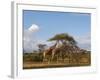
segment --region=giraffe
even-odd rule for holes
[[[47,49],[43,52],[43,59],[45,59],[48,54],[51,60],[53,60],[56,54],[59,58],[60,55],[64,61],[64,58],[67,56],[69,58],[69,62],[73,60],[73,59],[77,61],[78,63],[79,58],[76,56],[79,55],[80,51],[81,53],[82,51],[78,46],[74,45],[65,45],[67,44],[58,45],[58,42],[56,42],[56,44]]]
[[[77,53],[80,53],[80,48],[79,47],[75,45],[74,46],[72,45],[68,45],[64,44],[59,47],[54,48],[52,51],[52,61],[54,59],[55,55],[60,55],[61,56],[63,61],[64,61],[65,57],[68,57],[69,59],[69,64],[71,60],[72,62],[73,60],[74,59],[78,61],[79,58],[77,58],[77,55],[80,55]]]
[[[55,47],[56,49],[57,43],[56,41],[55,45],[52,46],[45,50],[44,49],[43,56],[43,62],[44,60],[45,59],[47,55],[51,55],[48,57],[52,56],[52,51]]]
[[[59,58],[59,56],[63,58],[61,59],[64,59],[64,56],[66,52],[67,49],[68,51],[68,47],[67,46],[62,44],[63,45],[60,45],[52,50],[52,61],[54,58],[56,54]]]

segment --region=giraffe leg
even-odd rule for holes
[[[52,55],[51,60],[55,59],[54,58],[55,53],[56,52],[52,51]]]
[[[45,60],[46,52],[44,52],[43,55],[43,63]]]

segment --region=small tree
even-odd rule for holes
[[[38,44],[39,50],[39,52],[43,52],[46,46],[46,44]]]

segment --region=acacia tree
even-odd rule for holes
[[[76,45],[76,42],[73,37],[66,33],[60,33],[62,34],[57,34],[53,37],[48,40],[49,41],[56,41],[59,45],[59,42],[62,42],[62,44],[69,44]]]
[[[39,52],[43,52],[46,46],[46,44],[38,44],[39,50]]]
[[[72,53],[77,51],[75,47],[74,49],[74,47],[78,46],[76,45],[77,43],[74,38],[67,33],[60,33],[62,34],[57,34],[53,37],[48,40],[49,41],[56,41],[56,44],[59,44],[60,41],[62,44],[61,48],[60,46],[61,51],[66,52],[66,49],[68,53]]]
[[[56,48],[55,51],[55,55],[58,49],[59,52],[60,50],[60,54],[62,57],[63,60],[66,52],[67,50],[68,53],[72,53],[72,51],[73,51],[71,46],[69,45],[75,46],[77,44],[74,38],[67,33],[59,33],[61,34],[57,34],[53,37],[48,40],[49,41],[56,41],[56,44],[59,44],[60,41],[62,44],[63,45],[59,48]],[[69,57],[70,59],[70,55],[68,55]]]

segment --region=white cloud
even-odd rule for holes
[[[35,31],[36,33],[39,29],[39,26],[35,24],[32,25],[32,26],[25,30],[24,31],[24,35],[23,42],[24,40],[24,44],[23,48],[24,46],[24,51],[27,52],[32,52],[34,50],[38,49],[37,44],[37,40],[35,35]]]
[[[82,36],[78,37],[75,37],[76,41],[78,42],[78,46],[81,48],[88,50],[91,50],[91,34],[89,33]]]
[[[24,51],[30,53],[34,51],[32,50],[38,50],[38,44],[46,44],[47,45],[46,49],[47,48],[52,45],[53,45],[54,42],[48,42],[44,40],[38,40],[36,35],[35,35],[38,30],[39,30],[39,26],[35,24],[32,25],[32,26],[27,29],[24,29],[24,33],[23,40],[24,44],[23,42]]]
[[[30,32],[37,32],[39,30],[39,26],[35,24],[31,24],[33,25],[28,29]]]

